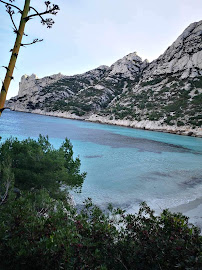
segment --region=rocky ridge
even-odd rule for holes
[[[119,60],[109,67],[105,66],[101,66],[95,69],[82,74],[71,76],[66,76],[59,74],[39,79],[34,75],[29,76],[25,75],[21,79],[18,95],[7,102],[7,106],[14,110],[85,120],[149,129],[202,137],[202,130],[201,126],[202,122],[201,110],[202,98],[202,20],[191,24],[185,30],[169,48],[158,58],[150,63],[146,60],[144,61],[135,53],[131,53]]]

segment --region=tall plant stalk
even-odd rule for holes
[[[4,81],[2,87],[0,97],[0,117],[3,110],[6,99],[7,94],[10,83],[13,78],[13,73],[21,45],[22,38],[24,34],[24,31],[27,20],[29,10],[30,6],[30,1],[32,0],[25,0],[24,8],[22,12],[21,18],[18,31],[16,31],[16,38],[14,46],[12,52],[10,60],[9,65],[7,68],[7,70]]]
[[[22,38],[24,34],[25,25],[29,20],[34,18],[35,17],[39,17],[41,20],[42,25],[44,25],[48,27],[46,28],[51,28],[55,21],[51,18],[44,18],[43,16],[48,14],[55,15],[57,14],[59,10],[59,6],[55,4],[51,4],[50,0],[44,2],[45,6],[45,10],[41,12],[38,12],[35,7],[30,6],[30,4],[31,0],[24,0],[24,9],[22,10],[17,6],[12,3],[16,1],[14,0],[6,0],[10,2],[6,2],[5,0],[0,0],[0,3],[4,4],[13,24],[14,28],[14,32],[17,35],[13,49],[11,50],[12,52],[10,60],[9,65],[8,67],[2,66],[6,68],[6,74],[2,87],[0,95],[0,117],[4,109],[4,107],[8,90],[10,83],[13,78],[13,73],[19,52],[21,46],[25,46],[35,44],[35,43],[43,41],[43,39],[37,39],[39,38],[34,39],[31,43],[22,44]],[[12,9],[17,9],[17,11],[21,14],[21,18],[19,26],[18,30],[13,19],[13,15],[16,12]],[[28,16],[29,11],[33,13]]]

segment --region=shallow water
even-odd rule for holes
[[[92,123],[81,121],[17,112],[5,111],[0,119],[0,134],[4,140],[12,135],[20,139],[24,139],[28,137],[37,138],[39,134],[48,135],[52,144],[58,148],[66,136],[70,139],[74,147],[75,156],[79,156],[81,160],[81,170],[88,173],[82,189],[82,193],[74,195],[77,203],[80,204],[86,197],[91,197],[95,203],[104,206],[111,202],[116,206],[124,207],[130,212],[136,211],[141,201],[146,201],[155,209],[160,209],[182,205],[201,197],[202,191],[202,139],[157,132],[133,129],[129,128]]]

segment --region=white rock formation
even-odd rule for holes
[[[150,63],[150,65],[145,70],[143,74],[144,78],[149,80],[155,76],[173,73],[181,73],[181,78],[194,77],[202,75],[202,19],[201,21],[193,23],[186,28],[185,30],[167,50],[157,59]]]
[[[35,74],[30,75],[32,76],[24,75],[22,76],[21,81],[19,84],[19,89],[18,96],[21,97],[25,95],[33,95],[37,92],[40,91],[41,88],[51,84],[65,77],[65,76],[60,73],[50,76],[44,77],[43,79],[39,79]]]
[[[132,53],[131,53],[115,62],[110,68],[109,71],[110,69],[108,76],[110,77],[118,74],[122,74],[124,77],[129,78],[132,80],[134,80],[136,75],[139,75],[141,68],[142,70],[142,65],[146,66],[144,65],[148,62],[144,62],[144,64],[143,65],[142,59],[138,56],[136,52]]]
[[[84,73],[71,76],[65,76],[60,73],[40,79],[34,73],[31,76],[23,75],[19,86],[19,94],[6,103],[13,110],[29,112],[75,119],[80,119],[104,123],[169,132],[180,134],[198,136],[202,136],[202,130],[200,126],[200,113],[199,106],[202,90],[202,20],[198,22],[192,23],[160,57],[150,63],[146,60],[142,61],[136,52],[127,55],[109,67],[104,65]]]

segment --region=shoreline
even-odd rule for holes
[[[170,209],[169,207],[170,211],[175,212],[177,211],[182,212],[186,212],[191,211],[198,207],[198,206],[202,205],[202,197],[198,197],[200,198],[197,198],[193,200],[186,203],[183,203],[177,206],[170,207]]]
[[[92,114],[86,117],[78,116],[74,114],[72,114],[68,112],[59,112],[61,111],[51,112],[43,111],[38,109],[33,111],[25,110],[17,108],[10,108],[11,111],[15,111],[20,112],[36,114],[40,115],[57,117],[62,118],[73,120],[77,120],[81,121],[92,122],[101,124],[105,124],[114,126],[118,126],[136,129],[152,131],[166,133],[174,134],[178,135],[195,137],[198,138],[202,138],[202,128],[199,128],[193,129],[188,126],[184,126],[180,127],[174,126],[161,125],[159,122],[146,120],[139,121],[133,120],[135,121],[128,120],[114,119],[110,120],[109,117],[106,117],[100,116],[96,114]]]
[[[202,234],[202,197],[200,197],[195,199],[192,201],[187,202],[189,203],[184,203],[180,205],[173,207],[169,208],[169,210],[173,213],[180,212],[184,215],[189,217],[189,223],[191,223],[195,225],[201,229],[201,236]]]

